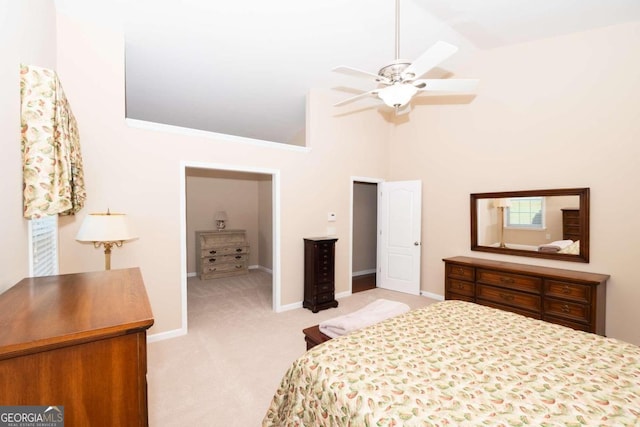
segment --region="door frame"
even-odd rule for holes
[[[385,180],[381,178],[355,176],[351,176],[350,181],[351,182],[350,189],[350,214],[349,239],[350,243],[349,252],[349,266],[348,270],[349,274],[349,288],[348,295],[352,294],[353,266],[353,240],[354,218],[354,186],[356,182],[371,183],[377,184],[378,190],[379,192],[379,184],[385,182]],[[378,274],[380,267],[380,250],[379,233],[377,233],[376,244],[376,285],[377,287]],[[376,208],[379,212],[379,197],[376,197]]]
[[[186,174],[187,168],[194,168],[253,173],[271,175],[272,183],[272,287],[272,311],[281,312],[280,298],[281,294],[281,261],[280,250],[281,246],[280,237],[281,202],[280,175],[280,170],[275,169],[194,161],[180,161],[180,240],[181,256],[181,291],[182,331],[185,335],[188,330],[187,281],[187,255],[186,251],[187,241],[186,206]]]

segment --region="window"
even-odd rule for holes
[[[31,277],[54,275],[58,274],[58,219],[57,215],[53,215],[38,219],[29,220],[29,272]]]
[[[510,205],[506,210],[506,227],[515,228],[542,229],[545,227],[544,220],[544,197],[522,197],[520,198],[509,198]]]

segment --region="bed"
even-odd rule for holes
[[[623,426],[640,425],[640,347],[619,341],[468,302],[447,300],[396,317],[318,345],[297,359],[285,374],[263,420],[263,426],[360,426],[527,425],[537,426],[558,425],[610,425]]]

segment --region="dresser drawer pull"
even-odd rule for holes
[[[237,255],[236,254],[235,259],[242,259],[242,256],[241,255]]]
[[[508,284],[510,284],[514,283],[514,279],[506,277],[500,277],[500,282]]]
[[[237,269],[240,269],[244,266],[240,265],[235,265],[236,270]]]
[[[513,295],[509,294],[499,293],[501,294],[499,294],[502,299],[508,301],[513,301],[514,297]]]
[[[564,285],[563,290],[562,288],[562,293],[566,294],[570,294],[571,292],[571,290],[569,286],[568,285]]]
[[[242,248],[238,248],[234,251],[238,252],[242,252],[243,249]]]
[[[465,288],[464,284],[460,283],[457,284],[458,289],[463,289]]]
[[[565,304],[561,307],[561,311],[564,313],[569,313],[570,311],[570,307],[566,304]]]
[[[464,269],[460,267],[458,267],[454,270],[459,274],[463,274],[464,273]]]
[[[208,252],[211,254],[212,254],[212,255],[217,253],[217,251],[216,250],[212,250]]]
[[[216,258],[210,258],[209,257],[208,262],[213,263],[216,261]]]

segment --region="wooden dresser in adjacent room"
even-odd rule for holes
[[[24,279],[0,295],[0,406],[63,406],[65,426],[148,426],[147,395],[147,383],[146,330],[155,323],[139,268],[126,269],[63,275]]]
[[[459,256],[445,259],[445,298],[464,300],[517,313],[580,330],[605,335],[606,283],[610,275],[521,264]]]
[[[212,231],[196,231],[196,263],[197,273],[201,280],[233,276],[240,275],[248,273],[249,247],[245,230],[225,230],[219,231],[216,230]]]
[[[304,238],[304,294],[303,307],[310,309],[314,313],[324,309],[338,306],[338,302],[335,299],[335,244],[338,239],[330,237],[315,237],[313,238]]]

